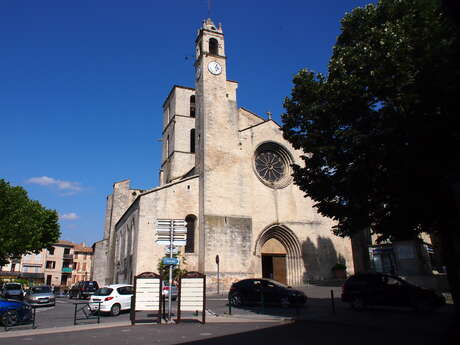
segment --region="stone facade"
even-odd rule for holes
[[[310,280],[331,278],[331,267],[338,262],[346,263],[349,273],[353,273],[353,261],[350,241],[334,236],[331,231],[333,221],[319,215],[313,207],[313,203],[292,182],[291,163],[302,164],[300,154],[283,137],[279,125],[237,105],[237,82],[227,80],[227,59],[225,55],[223,30],[207,19],[199,31],[196,41],[195,88],[174,86],[163,105],[163,150],[159,187],[144,191],[130,189],[128,180],[114,184],[114,192],[108,197],[104,237],[95,247],[97,262],[105,262],[94,269],[94,277],[105,277],[98,283],[131,282],[134,275],[147,271],[158,272],[158,262],[164,255],[164,248],[156,244],[155,224],[157,219],[186,219],[188,223],[188,244],[180,250],[185,262],[183,269],[201,271],[208,276],[207,286],[214,290],[217,272],[216,256],[219,256],[221,286],[228,287],[233,281],[249,277],[271,277],[291,285],[298,285]]]

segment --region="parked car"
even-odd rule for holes
[[[231,304],[235,306],[260,304],[264,303],[266,305],[279,305],[283,307],[297,306],[301,306],[305,304],[307,300],[307,296],[301,291],[293,289],[291,287],[270,279],[246,279],[233,283],[230,289],[228,297]]]
[[[95,281],[81,281],[73,285],[69,291],[69,297],[70,299],[75,297],[76,299],[88,298],[95,293],[95,292],[99,287],[97,282]]]
[[[177,286],[173,283],[171,288],[169,285],[169,281],[163,281],[162,294],[165,298],[166,299],[168,299],[171,294],[171,300],[174,301],[177,299],[178,294],[178,290]]]
[[[90,308],[92,312],[98,311],[100,301],[100,311],[103,312],[109,313],[113,316],[118,316],[122,310],[131,310],[131,297],[133,296],[134,290],[132,285],[122,284],[115,284],[103,287],[97,290],[90,298]]]
[[[28,290],[26,291],[25,295],[24,300],[32,306],[55,306],[56,302],[56,297],[52,290],[51,286],[44,285],[42,286],[33,286]]]
[[[15,299],[22,300],[24,296],[24,291],[21,284],[19,283],[12,282],[8,282],[3,285],[2,292],[2,296],[7,299]]]
[[[445,297],[433,290],[423,288],[410,283],[400,277],[392,275],[376,273],[370,274],[360,274],[354,275],[347,279],[342,288],[342,301],[350,303],[353,309],[357,310],[361,310],[370,305],[383,306],[411,307],[419,311],[428,311],[445,304]]]
[[[0,320],[3,325],[13,326],[21,322],[26,322],[32,320],[32,309],[30,305],[22,301],[18,301],[4,298],[0,297]]]

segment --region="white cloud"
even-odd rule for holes
[[[75,220],[79,218],[77,214],[73,212],[69,213],[63,214],[59,216],[61,218],[59,219],[66,220]]]
[[[72,194],[77,192],[81,190],[80,184],[77,182],[66,181],[55,179],[51,177],[45,176],[41,176],[43,177],[33,177],[27,180],[26,182],[32,184],[36,184],[44,186],[57,186],[59,190],[68,191],[70,192],[67,194]]]

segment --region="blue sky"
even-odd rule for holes
[[[111,193],[113,182],[129,178],[133,188],[148,189],[158,185],[161,145],[162,103],[174,84],[194,87],[193,55],[196,32],[208,14],[208,0],[133,1],[121,0],[1,0],[0,8],[0,177],[27,190],[31,198],[38,200],[45,206],[57,210],[61,217],[62,239],[90,244],[102,238],[106,196]],[[284,98],[290,94],[293,75],[302,68],[325,73],[332,48],[340,31],[340,19],[347,12],[372,0],[274,1],[213,0],[210,14],[215,24],[222,23],[226,41],[228,79],[239,81],[238,104],[261,115],[270,110],[279,123]]]

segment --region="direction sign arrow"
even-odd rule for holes
[[[178,265],[179,263],[179,259],[177,258],[164,257],[162,261],[164,265]]]

